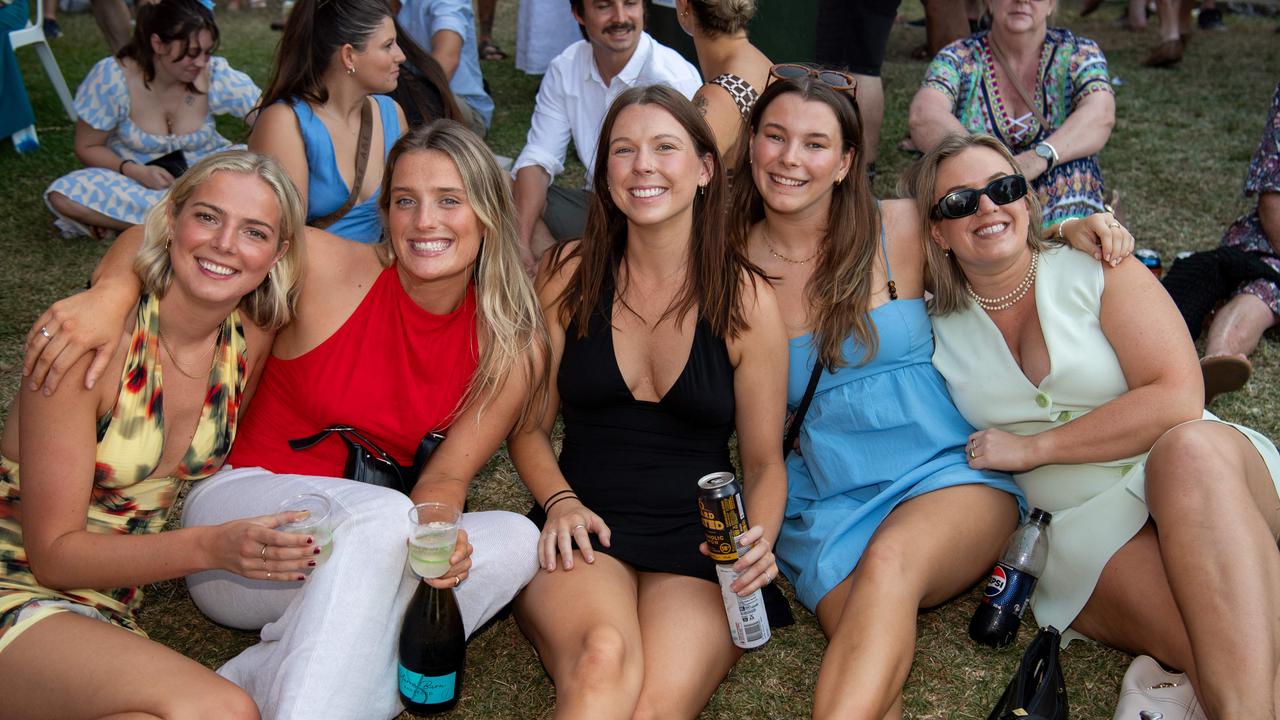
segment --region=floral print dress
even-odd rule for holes
[[[77,90],[74,105],[80,120],[97,130],[111,133],[106,145],[122,159],[143,164],[179,149],[190,165],[210,154],[233,147],[232,143],[217,132],[214,115],[228,114],[243,118],[257,105],[261,92],[249,76],[230,67],[225,58],[214,56],[209,61],[208,114],[198,131],[181,135],[155,135],[140,129],[131,119],[131,100],[123,67],[113,56],[100,60],[90,71]],[[151,189],[113,169],[94,167],[76,170],[55,180],[45,191],[46,205],[50,193],[59,193],[79,204],[119,221],[131,224],[141,224],[147,211],[158,202],[165,190]],[[87,235],[89,229],[68,218],[58,216],[56,223],[64,236]]]
[[[220,329],[204,404],[191,444],[173,476],[151,478],[165,445],[161,369],[158,363],[159,298],[144,295],[138,304],[136,324],[124,366],[115,408],[97,422],[96,468],[86,522],[87,531],[99,533],[142,534],[161,531],[181,482],[207,477],[221,466],[234,438],[247,373],[244,334],[238,313],[229,316]],[[70,611],[102,619],[146,637],[133,616],[142,599],[141,588],[54,590],[40,586],[30,569],[23,543],[19,464],[0,455],[0,652],[25,629],[56,612]]]
[[[1036,87],[1028,89],[1051,127],[1043,128],[1033,113],[1012,118],[1008,99],[1016,96],[1016,89],[999,87],[992,70],[996,66],[987,31],[981,32],[944,47],[931,62],[921,85],[942,92],[952,103],[953,114],[969,132],[989,134],[998,138],[1015,154],[1028,150],[1046,138],[1062,125],[1082,98],[1096,92],[1113,92],[1105,57],[1096,43],[1060,28],[1048,28],[1043,46]],[[1044,208],[1043,227],[1048,228],[1070,218],[1080,218],[1103,210],[1103,179],[1096,154],[1059,164],[1031,183]]]
[[[1251,161],[1244,187],[1245,196],[1252,196],[1280,192],[1280,83],[1278,83],[1271,105],[1261,141]],[[1221,241],[1221,245],[1233,247],[1256,254],[1265,262],[1280,272],[1280,259],[1275,248],[1269,241],[1263,229],[1257,206],[1253,210],[1237,219],[1228,229]],[[1268,280],[1259,279],[1242,284],[1234,294],[1250,293],[1262,299],[1276,317],[1280,319],[1280,287]]]

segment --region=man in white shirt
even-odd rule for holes
[[[592,185],[598,138],[604,116],[615,97],[631,87],[665,83],[690,98],[703,83],[697,70],[674,50],[660,44],[643,31],[644,9],[642,0],[571,0],[572,10],[587,39],[576,42],[551,61],[540,87],[526,144],[514,164],[514,192],[524,260],[529,268],[554,242],[580,237],[585,226],[588,191]],[[586,189],[576,190],[551,185],[553,178],[564,170],[564,160],[570,138],[586,169]]]

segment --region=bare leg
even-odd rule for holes
[[[481,44],[491,41],[497,0],[478,0],[477,5],[478,37],[478,42]]]
[[[884,96],[882,79],[878,76],[855,74],[857,82],[857,98],[863,124],[863,151],[868,165],[876,162],[884,112]]]
[[[969,587],[994,565],[1001,547],[1016,526],[1016,504],[1011,495],[982,485],[964,485],[935,491],[913,499],[896,508],[880,526],[851,574],[817,604],[817,617],[829,639],[815,691],[814,716],[877,720],[901,716],[901,692],[914,654],[918,608],[940,604]]]
[[[94,17],[105,39],[113,54],[119,51],[129,41],[131,34],[130,22],[131,16],[128,7],[123,0],[91,0],[91,7]]]
[[[954,41],[966,37],[970,34],[965,3],[954,2],[954,0],[929,0],[926,5],[926,28],[927,44],[930,57],[937,54],[939,50]],[[861,96],[858,101],[861,105]]]
[[[701,579],[663,573],[641,573],[639,605],[644,652],[644,680],[637,708],[632,720],[695,718],[705,707],[724,677],[744,652],[730,641],[719,586]]]
[[[574,570],[541,571],[515,601],[515,614],[522,630],[530,638],[556,688],[556,718],[611,719],[627,720],[633,715],[643,679],[643,651],[637,608],[638,580],[634,571],[610,556],[597,552],[594,563],[587,564],[575,550]]]
[[[49,193],[48,201],[58,213],[92,229],[98,228],[115,231],[122,231],[132,225],[113,218],[75,202],[60,193]]]
[[[97,718],[258,718],[258,710],[246,693],[210,670],[164,646],[107,623],[68,612],[59,612],[29,627],[0,654],[0,719],[21,718],[27,720]]]
[[[1146,29],[1148,20],[1146,8],[1147,4],[1146,0],[1129,0],[1128,9],[1128,29],[1134,31],[1141,31]]]
[[[1250,293],[1243,293],[1234,297],[1217,311],[1210,326],[1206,342],[1205,357],[1224,355],[1240,355],[1247,356],[1253,352],[1265,331],[1277,324],[1280,320],[1260,298]]]
[[[1280,614],[1280,557],[1274,539],[1280,526],[1280,502],[1264,462],[1248,440],[1233,428],[1213,422],[1193,422],[1172,429],[1154,446],[1146,465],[1147,497],[1157,528],[1149,524],[1110,559],[1091,598],[1072,626],[1090,637],[1128,651],[1145,653],[1187,672],[1211,718],[1275,718],[1275,693],[1280,644],[1276,619]]]
[[[530,248],[536,265],[536,264],[546,252],[556,244],[556,240],[547,226],[541,219],[538,219],[534,225],[530,240]]]

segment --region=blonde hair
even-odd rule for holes
[[[484,231],[473,275],[475,288],[480,354],[477,368],[459,404],[460,409],[478,402],[482,411],[511,372],[520,363],[531,385],[516,426],[539,420],[546,405],[550,376],[550,340],[533,284],[525,272],[519,253],[519,237],[513,199],[504,175],[484,141],[465,126],[453,120],[440,119],[412,130],[398,140],[388,154],[379,199],[384,228],[383,240],[374,247],[384,266],[394,261],[394,248],[387,234],[391,184],[398,161],[407,153],[433,151],[445,154],[456,165],[471,206]]]
[[[145,235],[133,268],[141,280],[144,291],[163,297],[172,282],[173,270],[169,250],[175,218],[197,188],[218,172],[230,172],[257,177],[271,188],[280,207],[280,224],[277,237],[277,252],[283,243],[288,242],[286,251],[270,270],[261,284],[241,300],[239,307],[252,322],[267,330],[277,329],[288,323],[294,313],[301,282],[303,232],[305,217],[303,204],[291,180],[275,159],[249,150],[229,150],[208,156],[193,166],[176,181],[157,204],[147,214],[144,221]]]
[[[733,35],[746,30],[747,25],[756,12],[756,0],[689,0],[690,8],[697,20],[699,26],[707,35]]]
[[[991,135],[955,133],[949,136],[909,168],[900,179],[898,189],[900,194],[914,199],[921,226],[925,230],[924,247],[926,262],[926,284],[933,296],[928,305],[929,313],[943,315],[957,311],[967,306],[968,300],[965,290],[966,278],[957,261],[932,240],[934,196],[938,170],[942,163],[972,148],[986,148],[999,154],[1008,164],[1012,173],[1020,173],[1017,163],[1005,145]],[[1039,233],[1042,211],[1036,192],[1029,187],[1024,199],[1028,208],[1027,246],[1035,250],[1045,250],[1051,244],[1041,238]]]

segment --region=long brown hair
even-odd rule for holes
[[[323,105],[328,99],[328,91],[323,82],[323,75],[341,46],[349,44],[359,51],[364,50],[370,36],[378,29],[384,18],[394,18],[387,0],[298,0],[290,12],[277,51],[272,74],[258,107],[266,108],[278,101],[303,100],[316,105]],[[397,38],[403,35],[397,28]]]
[[[819,80],[809,77],[772,82],[754,106],[738,143],[740,150],[735,176],[729,226],[733,244],[745,251],[749,229],[765,217],[763,198],[751,180],[749,139],[757,133],[765,110],[783,94],[798,94],[803,100],[821,103],[832,109],[840,129],[841,154],[853,152],[853,162],[844,180],[833,187],[830,208],[814,271],[806,285],[805,295],[814,319],[814,335],[820,363],[832,370],[853,360],[844,357],[842,345],[851,333],[866,350],[859,364],[869,361],[878,351],[878,335],[868,314],[872,288],[874,260],[878,251],[882,220],[867,178],[860,113],[852,94],[836,90]]]
[[[681,290],[659,320],[683,318],[691,310],[707,321],[716,337],[733,339],[748,328],[741,300],[741,286],[746,272],[764,276],[748,259],[742,246],[730,243],[724,229],[727,191],[723,168],[711,130],[692,103],[676,91],[664,85],[631,88],[618,96],[606,115],[599,138],[594,171],[595,184],[589,200],[585,236],[568,252],[556,252],[552,273],[557,272],[574,257],[580,260],[559,299],[560,322],[567,327],[570,321],[577,323],[578,337],[586,337],[589,317],[600,302],[608,280],[611,288],[622,289],[620,273],[627,242],[627,218],[615,204],[607,188],[609,145],[614,124],[623,110],[634,105],[655,105],[667,111],[689,134],[698,157],[711,157],[712,175],[706,187],[695,195],[688,270]]]

